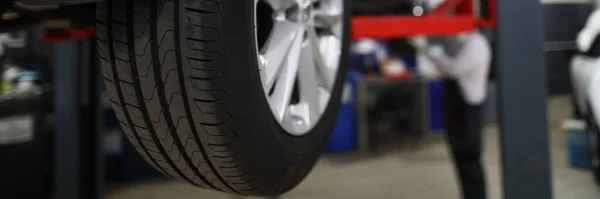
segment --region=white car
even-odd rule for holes
[[[591,150],[591,155],[594,173],[596,179],[600,184],[600,149],[597,144],[600,143],[600,133],[599,129],[600,123],[600,9],[592,13],[588,19],[586,26],[578,35],[577,42],[580,54],[574,56],[571,63],[571,75],[574,99],[577,112],[586,120],[589,134]]]

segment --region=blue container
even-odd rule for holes
[[[442,94],[443,82],[440,80],[434,80],[428,83],[429,101],[429,130],[432,132],[439,132],[444,129],[443,115],[442,98]]]
[[[338,117],[335,123],[334,129],[327,145],[326,152],[334,153],[337,152],[345,152],[350,151],[355,148],[356,138],[355,123],[354,104],[347,104],[349,103],[341,105]]]
[[[404,56],[406,57],[402,57],[402,58],[404,62],[408,68],[414,70],[417,66],[417,61],[416,56]]]
[[[326,152],[334,153],[335,152],[345,152],[350,151],[354,149],[356,144],[356,131],[354,94],[355,82],[361,75],[358,71],[352,70],[347,73],[347,77],[343,95],[341,104],[337,119],[334,125],[333,131],[328,143],[326,150]]]
[[[569,165],[574,167],[585,168],[592,168],[591,155],[591,148],[589,142],[588,132],[581,130],[571,130],[568,132],[569,156]]]

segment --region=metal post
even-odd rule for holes
[[[77,42],[69,41],[55,44],[54,51],[54,63],[55,107],[55,115],[54,154],[54,190],[55,198],[66,199],[78,199],[80,187],[79,164],[78,159],[79,155],[78,144],[79,137],[78,130],[79,116],[78,118],[77,93],[77,59],[74,59],[74,55],[77,55]]]
[[[359,78],[356,83],[356,106],[356,114],[357,142],[357,146],[358,150],[361,154],[366,155],[370,152],[370,139],[368,125],[368,119],[367,115],[368,109],[368,98],[367,83],[365,78]]]
[[[101,199],[103,194],[104,171],[104,154],[101,147],[102,133],[101,98],[100,94],[101,86],[101,73],[97,58],[95,39],[86,39],[78,41],[79,63],[78,71],[79,83],[79,120],[80,156],[79,165],[81,165],[80,172],[80,182],[83,183],[80,198]]]
[[[543,29],[541,4],[539,0],[498,0],[497,5],[497,51],[499,87],[500,120],[503,173],[504,197],[512,199],[552,198],[551,174],[549,150],[549,136],[547,119],[546,115],[547,111],[546,68],[543,51]]]
[[[98,199],[102,198],[103,192],[103,177],[104,161],[101,149],[101,102],[100,96],[101,82],[99,67],[98,68],[93,38],[79,41],[67,41],[55,44],[54,52],[55,64],[55,113],[56,121],[54,170],[55,174],[54,185],[55,198],[66,199],[77,199],[81,198]]]
[[[105,153],[102,142],[105,134],[105,122],[103,114],[106,109],[103,107],[105,99],[102,99],[102,92],[104,87],[101,69],[100,70],[96,38],[92,36],[88,41],[91,45],[89,46],[91,58],[90,74],[91,78],[90,95],[92,99],[96,99],[92,104],[90,109],[95,112],[96,120],[94,120],[95,128],[93,139],[95,144],[93,153],[95,161],[95,165],[93,172],[95,174],[93,179],[95,179],[97,183],[94,187],[93,197],[89,199],[100,199],[104,198],[105,173],[106,169]]]

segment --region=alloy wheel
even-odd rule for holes
[[[344,0],[256,0],[255,18],[259,66],[261,81],[272,112],[282,128],[292,135],[297,136],[305,135],[318,123],[330,100],[338,71],[340,62],[344,21]],[[263,13],[269,13],[266,17]]]

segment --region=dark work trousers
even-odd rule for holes
[[[444,112],[444,122],[446,129],[446,138],[450,146],[455,166],[461,184],[463,199],[482,199],[486,198],[486,188],[485,177],[481,160],[482,152],[482,137],[483,115],[483,103],[480,105],[473,105],[467,104],[456,81],[452,80],[445,80],[443,90],[442,96]]]

